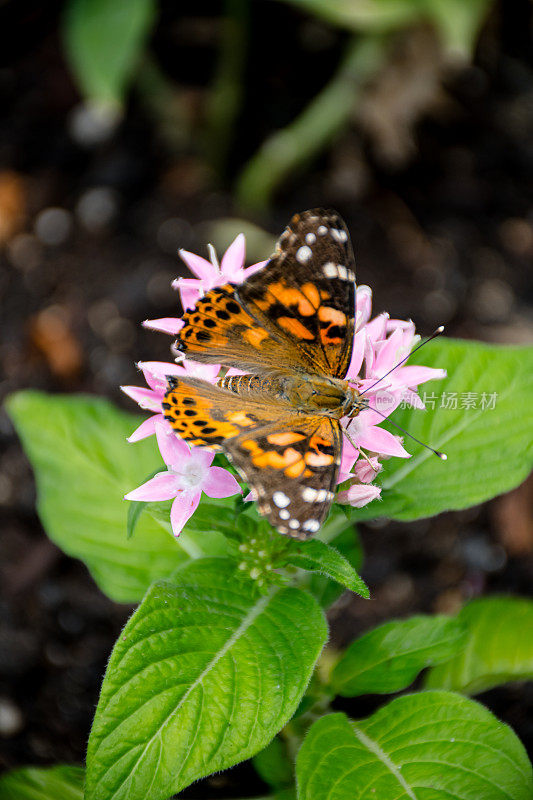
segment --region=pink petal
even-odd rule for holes
[[[405,332],[410,332],[413,336],[415,331],[415,326],[412,320],[388,319],[386,327],[386,332],[391,333],[398,328]]]
[[[367,395],[370,408],[364,410],[359,416],[366,425],[374,425],[381,424],[383,417],[388,417],[400,404],[402,400],[402,390],[393,391],[381,388],[381,384],[373,392]]]
[[[262,261],[242,270],[243,280],[245,280],[251,275],[255,273],[264,268],[270,259]]]
[[[162,395],[150,389],[146,389],[142,387],[128,386],[120,386],[121,390],[139,404],[141,408],[158,413],[162,413],[161,403],[162,399]]]
[[[183,326],[184,324],[183,320],[176,318],[159,318],[161,319],[148,320],[144,320],[142,324],[145,327],[150,329],[160,331],[172,335],[176,335]]]
[[[168,466],[178,466],[190,458],[190,451],[188,446],[185,441],[175,434],[171,426],[165,421],[161,422],[156,422],[155,427],[158,445],[162,458]]]
[[[178,537],[186,523],[194,513],[200,501],[201,492],[180,492],[176,497],[172,505],[170,514],[171,524],[174,536]]]
[[[191,463],[203,470],[207,473],[215,457],[215,451],[202,447],[191,447]]]
[[[127,438],[127,441],[131,443],[141,440],[155,434],[155,422],[158,420],[164,420],[163,415],[156,414],[143,421],[139,427]]]
[[[422,400],[416,392],[408,389],[405,389],[402,394],[402,398],[405,402],[411,406],[420,410],[425,410],[426,406]]]
[[[370,399],[373,395],[379,389],[384,391],[388,391],[392,390],[392,383],[390,377],[380,380],[374,377],[358,380],[358,390],[365,398]],[[375,390],[369,391],[376,383],[377,385]]]
[[[365,349],[364,353],[365,365],[365,375],[367,378],[374,373],[373,372],[375,357],[374,348],[373,343],[367,332],[368,326],[361,330],[365,333]]]
[[[379,352],[374,364],[374,372],[379,375],[383,375],[396,365],[402,359],[402,350],[401,346],[403,342],[403,337],[401,329],[396,329],[392,334],[379,348]]]
[[[192,272],[202,281],[211,281],[217,275],[218,271],[211,262],[195,254],[182,249],[181,248],[178,252],[181,258]]]
[[[446,370],[433,368],[422,366],[401,366],[395,374],[397,381],[408,387],[414,387],[428,380],[445,378],[447,374]]]
[[[386,326],[390,316],[386,313],[382,313],[369,322],[365,327],[368,336],[373,343],[385,339]]]
[[[337,478],[337,485],[338,485],[354,477],[354,475],[350,472],[345,472],[339,471]]]
[[[348,437],[343,437],[342,452],[340,470],[340,472],[347,473],[351,472],[353,466],[359,455],[359,450],[355,448],[347,438]]]
[[[345,377],[346,380],[355,380],[358,376],[363,362],[365,351],[366,334],[364,330],[362,330],[355,334],[353,341],[353,349],[350,364]]]
[[[186,288],[187,287],[180,287],[180,299],[182,306],[185,311],[194,309],[199,299],[203,296],[203,292],[199,290]]]
[[[220,365],[216,365],[202,364],[198,362],[186,359],[182,363],[185,374],[193,377],[197,377],[213,383],[217,378],[220,370]]]
[[[371,483],[379,472],[383,469],[377,457],[372,457],[369,459],[370,463],[362,457],[355,466],[354,473],[361,483]]]
[[[202,485],[202,489],[207,496],[214,498],[224,498],[241,492],[240,486],[234,476],[228,470],[215,466],[209,469],[208,475]]]
[[[230,245],[227,249],[221,261],[221,273],[229,278],[240,270],[242,269],[245,259],[245,236],[241,232]]]
[[[373,500],[379,497],[381,492],[380,488],[374,485],[368,484],[359,484],[355,483],[347,490],[338,493],[336,498],[337,502],[349,504],[357,508],[363,507]]]
[[[405,458],[409,458],[410,454],[406,451],[394,435],[387,431],[376,426],[370,426],[354,438],[357,444],[367,450],[385,455],[395,456]]]
[[[372,301],[372,291],[370,287],[366,285],[357,286],[356,295],[356,330],[359,331],[362,327],[366,325],[370,317]]]
[[[151,362],[138,362],[137,366],[141,369],[147,382],[153,390],[158,392],[163,395],[167,392],[167,376],[177,376],[185,374],[184,367],[175,363],[167,362],[149,361]]]
[[[139,487],[131,491],[123,497],[128,500],[143,501],[162,501],[170,499],[176,496],[178,489],[176,477],[174,474],[167,472],[161,472]]]
[[[188,279],[180,278],[172,282],[173,288],[179,291],[180,295],[180,299],[184,310],[189,310],[195,307],[198,300],[203,296],[204,290],[204,286],[202,281],[194,279]]]

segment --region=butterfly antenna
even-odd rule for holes
[[[389,417],[378,410],[368,405],[365,407],[378,414],[384,419],[388,420],[390,424],[391,424],[398,429],[403,433],[416,442],[430,451],[442,460],[446,461],[448,456],[444,453],[435,449],[423,442],[418,439],[394,421],[390,420]]]
[[[362,395],[371,390],[402,364],[423,346],[443,333],[444,329],[444,326],[439,326],[428,338],[419,344],[406,356],[396,364],[386,373],[372,385],[358,394]]]

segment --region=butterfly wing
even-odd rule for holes
[[[249,485],[259,510],[279,532],[300,539],[305,539],[317,532],[328,515],[334,496],[340,462],[342,442],[339,421],[326,417],[289,415],[274,422],[251,429],[226,442],[225,449],[235,466]]]
[[[169,379],[169,388],[162,403],[164,415],[179,436],[193,446],[201,446],[220,451],[227,440],[240,435],[243,431],[263,425],[280,415],[290,413],[291,409],[286,403],[278,402],[275,397],[262,398],[258,395],[251,395],[244,399],[234,392],[198,378],[177,378],[173,377]]]
[[[236,296],[248,313],[256,319],[257,323],[281,337],[288,335],[292,341],[291,350],[298,350],[300,363],[313,362],[315,372],[344,378],[351,360],[355,315],[355,262],[348,231],[341,217],[334,212],[314,209],[295,216],[279,240],[276,253],[261,272],[256,273],[236,289]]]
[[[183,317],[184,325],[180,331],[176,343],[176,348],[186,356],[203,363],[222,364],[256,374],[263,374],[270,370],[278,370],[281,364],[285,364],[294,347],[288,335],[278,333],[266,319],[263,325],[258,324],[257,320],[246,311],[236,297],[235,288],[231,283],[211,290],[198,301],[194,309],[185,313]],[[307,360],[304,366],[308,371],[313,369],[313,361]]]
[[[341,218],[333,212],[314,210],[295,216],[278,242],[277,252],[263,269],[249,278],[239,287],[228,284],[210,291],[183,317],[184,323],[176,342],[177,350],[202,363],[219,363],[257,374],[262,374],[288,364],[295,371],[344,377],[350,363],[355,317],[355,291],[354,258],[347,230]]]
[[[224,388],[193,378],[174,378],[163,403],[164,416],[178,434],[192,445],[224,450],[248,484],[258,502],[259,511],[282,533],[304,539],[318,530],[328,513],[333,499],[340,461],[342,443],[339,423],[335,419],[298,414],[286,403],[271,398],[249,397],[244,398]]]

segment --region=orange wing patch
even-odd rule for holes
[[[256,468],[261,469],[272,468],[276,470],[283,470],[285,475],[290,478],[296,478],[306,471],[306,463],[301,453],[293,447],[288,447],[282,452],[275,450],[265,450],[253,439],[246,439],[241,441],[241,447],[250,451],[252,462]],[[307,470],[309,477],[311,472]]]
[[[328,306],[324,306],[319,309],[318,316],[320,324],[320,338],[324,346],[340,345],[345,340],[347,329],[347,317],[342,311]]]
[[[292,317],[279,317],[277,321],[280,326],[286,331],[298,339],[310,340],[314,340],[315,338],[314,334],[310,331],[298,320]]]

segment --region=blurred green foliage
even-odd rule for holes
[[[238,119],[244,114],[244,89],[253,21],[250,4],[245,0],[228,0],[223,4],[218,31],[218,54],[203,113],[196,122],[197,130],[191,131],[180,103],[180,89],[165,73],[160,73],[156,82],[144,80],[144,73],[154,61],[147,56],[149,35],[157,21],[158,8],[154,0],[69,0],[64,14],[63,37],[66,56],[83,98],[93,104],[122,109],[129,91],[135,83],[173,157],[186,140],[210,168],[215,182],[227,182]],[[238,203],[242,209],[260,211],[266,209],[281,186],[332,144],[339,133],[357,117],[362,95],[390,62],[399,35],[406,36],[424,26],[435,34],[440,71],[452,65],[467,63],[472,57],[480,31],[493,0],[314,0],[283,0],[307,15],[352,34],[343,53],[339,51],[339,66],[325,86],[318,89],[307,105],[284,129],[269,133],[236,177],[235,190]],[[421,62],[419,73],[427,67]]]

